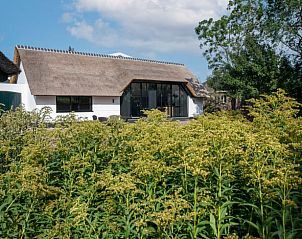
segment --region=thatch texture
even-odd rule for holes
[[[179,64],[154,61],[132,58],[114,57],[106,55],[102,55],[44,49],[18,46],[16,52],[20,56],[16,57],[22,62],[32,95],[54,95],[111,96],[121,96],[125,88],[134,80],[142,80],[166,82],[181,82],[188,85],[187,79],[193,79],[197,81],[193,74],[186,69],[183,65]],[[195,96],[195,91],[191,93]]]
[[[20,73],[19,72],[19,68],[11,61],[0,51],[0,71],[9,76]]]
[[[208,93],[207,91],[202,84],[199,83],[199,81],[193,78],[189,78],[187,79],[189,83],[188,86],[192,88],[192,90],[194,93],[195,97],[208,97],[207,93]]]

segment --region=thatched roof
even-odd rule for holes
[[[4,73],[9,76],[16,74],[18,74],[20,71],[18,67],[11,61],[0,51],[0,71]]]
[[[193,78],[189,78],[191,79],[187,79],[189,83],[189,84],[192,88],[195,93],[195,96],[198,97],[208,97],[208,93],[204,86]]]
[[[31,47],[17,46],[15,51],[18,56],[14,58],[22,62],[32,95],[62,95],[121,96],[125,88],[134,80],[144,80],[166,82],[180,82],[185,84],[189,84],[188,79],[193,79],[198,82],[194,75],[185,68],[182,64],[154,61],[143,59],[119,57],[112,56],[77,52],[73,52]],[[192,87],[188,87],[194,97],[201,97],[194,92]]]

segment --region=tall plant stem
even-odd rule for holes
[[[198,238],[197,237],[197,188],[198,180],[198,176],[195,176],[194,191],[194,211],[193,232],[194,239]]]
[[[189,192],[188,191],[187,184],[187,167],[185,164],[184,173],[184,181],[185,193]]]
[[[264,212],[263,201],[262,186],[260,181],[258,182],[259,184],[259,194],[260,206],[260,210],[261,224],[261,228],[262,238],[265,239],[266,237],[265,233],[264,218]]]
[[[283,185],[283,192],[282,207],[282,223],[283,237],[282,235],[283,239],[286,239],[286,230],[285,226],[286,228],[285,221],[286,220],[285,213],[285,202],[286,198],[285,191],[285,185]]]
[[[282,238],[285,239],[286,239],[286,204],[287,194],[287,190],[286,183],[284,183],[282,189],[282,227],[283,233]],[[287,172],[285,175],[286,179],[287,177]]]
[[[218,196],[219,202],[218,209],[218,213],[217,230],[217,239],[220,239],[221,237],[221,207],[222,190],[222,164],[220,163],[219,167],[218,184]]]

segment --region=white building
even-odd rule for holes
[[[9,83],[0,83],[0,92],[14,92],[21,93],[21,102],[28,111],[48,106],[52,109],[51,117],[55,118],[56,116],[74,112],[77,116],[92,119],[93,115],[100,117],[108,117],[112,115],[120,115],[124,118],[135,118],[142,115],[142,110],[156,108],[166,112],[169,117],[191,117],[201,114],[203,110],[203,101],[206,96],[206,92],[194,75],[181,64],[134,58],[57,50],[22,46],[15,47],[14,62],[20,68],[21,73],[11,78]]]

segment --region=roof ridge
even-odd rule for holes
[[[24,45],[16,45],[17,50],[18,49],[31,50],[47,52],[52,52],[56,53],[69,54],[79,55],[95,57],[108,58],[118,59],[136,61],[149,62],[153,63],[162,64],[175,65],[184,66],[184,64],[180,63],[164,61],[154,60],[141,58],[129,57],[118,56],[114,56],[107,54],[92,53],[84,52],[72,51],[66,50],[62,50],[50,48],[43,48],[30,46]]]

